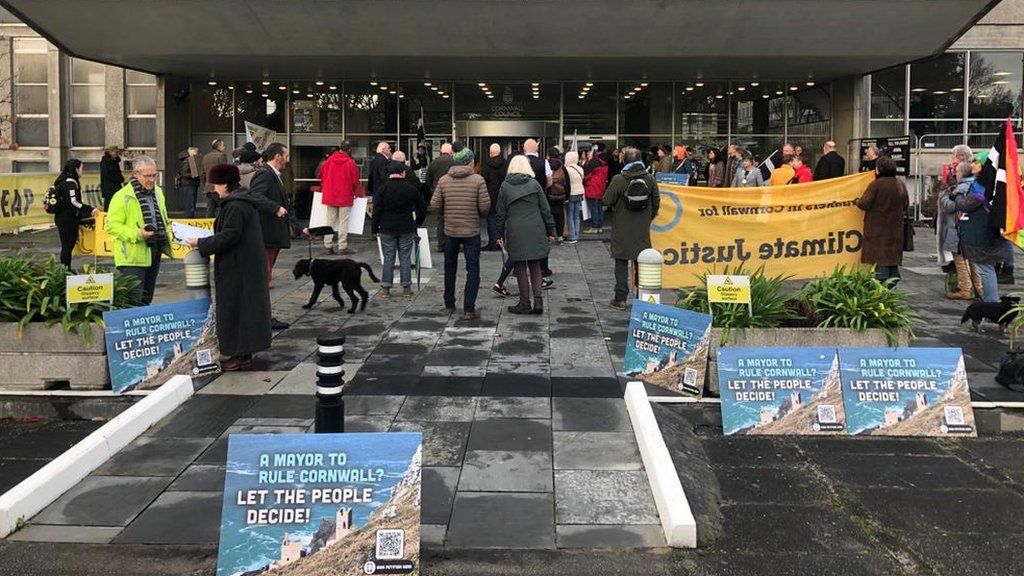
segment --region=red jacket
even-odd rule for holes
[[[813,175],[809,167],[805,165],[801,165],[799,169],[796,169],[795,175],[791,183],[804,183],[813,181]]]
[[[355,196],[359,195],[359,171],[353,159],[346,153],[338,151],[330,156],[323,165],[321,170],[322,200],[323,205],[345,207],[352,207]]]
[[[586,199],[597,200],[603,199],[608,180],[608,167],[606,162],[601,159],[597,158],[588,162],[586,169],[584,179],[584,195]]]

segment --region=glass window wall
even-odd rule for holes
[[[105,93],[105,70],[104,65],[72,58],[71,63],[71,142],[72,148],[102,148],[105,141]]]
[[[18,146],[25,147],[47,147],[49,143],[49,102],[47,42],[41,38],[13,38],[14,64],[14,76],[13,80],[14,94],[15,135]]]

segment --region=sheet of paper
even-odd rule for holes
[[[585,221],[591,218],[588,202],[584,199],[582,203],[582,220]]]
[[[171,223],[173,236],[179,241],[183,243],[187,240],[193,238],[205,238],[213,235],[213,231],[181,223],[172,221]]]
[[[358,198],[354,199],[348,222],[348,233],[362,236],[366,217],[368,205],[368,198],[364,197]]]
[[[327,208],[322,202],[322,192],[314,192],[312,200],[309,227],[310,229],[329,225],[327,221]]]

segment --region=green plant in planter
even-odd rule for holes
[[[113,302],[95,302],[67,305],[66,298],[67,269],[52,256],[47,260],[38,260],[18,254],[12,257],[0,257],[0,322],[17,322],[19,338],[27,323],[40,322],[48,327],[60,323],[65,333],[81,333],[86,342],[90,342],[91,332],[88,328],[92,323],[104,326],[102,316],[104,311],[130,307],[138,305],[139,279],[115,272]],[[99,272],[86,268],[85,273]]]
[[[882,282],[877,279],[873,269],[856,267],[852,268],[839,267],[831,275],[813,280],[807,283],[800,292],[800,296],[812,304],[820,320],[819,327],[850,328],[861,332],[870,329],[880,329],[884,331],[890,345],[897,346],[901,332],[905,332],[913,338],[913,325],[921,321],[910,309],[903,293],[896,289],[894,281],[890,280]]]
[[[690,289],[679,290],[680,297],[676,304],[677,307],[703,313],[711,313],[713,326],[725,329],[723,336],[723,342],[727,341],[729,330],[734,329],[779,327],[785,322],[799,317],[787,303],[791,297],[783,293],[784,282],[789,278],[781,275],[769,277],[765,273],[762,266],[750,275],[752,313],[745,304],[728,304],[716,303],[708,305],[707,275],[699,275],[700,285]],[[741,267],[731,272],[727,267],[723,274],[747,275]]]

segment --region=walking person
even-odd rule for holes
[[[607,162],[603,159],[601,144],[597,143],[592,157],[584,167],[584,177],[585,197],[591,218],[591,228],[583,233],[599,234],[603,233],[604,209],[602,202],[607,186],[609,170]]]
[[[543,309],[541,260],[548,257],[550,243],[554,242],[556,235],[556,225],[545,194],[536,181],[533,167],[526,156],[515,156],[510,163],[506,180],[502,185],[498,196],[497,219],[499,237],[507,252],[507,261],[513,262],[519,291],[519,303],[507,308],[511,314],[543,314]],[[532,287],[533,303],[530,298]]]
[[[959,212],[956,206],[957,184],[972,178],[971,162],[967,160],[957,165],[949,175],[953,178],[953,186],[949,186],[939,197],[939,217],[937,230],[940,252],[944,253],[944,258],[952,261],[955,270],[957,287],[956,291],[947,291],[947,298],[957,300],[969,300],[973,298],[972,287],[979,295],[983,294],[980,276],[972,270],[971,264],[962,253],[958,228]],[[959,193],[969,192],[969,183]]]
[[[553,177],[553,171],[551,166],[547,159],[542,159],[539,155],[539,144],[537,140],[531,138],[524,141],[523,146],[523,154],[529,162],[534,171],[535,178],[546,194],[551,186]],[[546,289],[552,287],[554,283],[551,277],[554,272],[550,269],[548,259],[544,258],[541,262],[541,269],[543,278],[542,283],[542,288]]]
[[[481,250],[488,251],[497,251],[501,249],[496,242],[497,237],[496,218],[495,212],[497,196],[506,175],[506,160],[502,154],[500,144],[492,143],[489,148],[489,157],[482,162],[481,173],[485,180],[491,202],[491,209],[487,217],[488,244]]]
[[[82,202],[81,178],[84,172],[83,164],[80,160],[73,158],[66,162],[61,172],[54,181],[53,185],[58,200],[57,211],[54,215],[54,222],[57,228],[61,246],[60,255],[60,261],[66,268],[71,269],[73,250],[78,240],[80,223],[83,219],[96,217],[100,210]]]
[[[603,204],[612,210],[615,220],[611,235],[611,255],[615,262],[615,279],[614,296],[610,303],[611,308],[625,311],[629,288],[629,267],[632,262],[634,281],[637,273],[637,257],[642,250],[651,247],[650,226],[659,211],[660,200],[656,179],[644,170],[640,152],[637,148],[628,147],[623,149],[624,165],[620,174],[613,179],[603,197]]]
[[[170,259],[172,253],[168,238],[170,227],[163,190],[156,184],[158,173],[156,162],[150,157],[145,155],[134,158],[132,176],[126,185],[113,196],[105,223],[106,232],[114,239],[114,264],[120,272],[134,276],[140,280],[139,302],[145,307],[152,303],[157,278],[159,274],[162,255],[166,254]]]
[[[215,254],[214,265],[216,327],[220,352],[228,357],[220,366],[225,371],[251,370],[253,354],[270,348],[272,335],[270,298],[266,275],[264,242],[257,203],[246,188],[241,187],[238,166],[224,163],[209,170],[207,181],[219,198],[220,212],[214,224],[214,235],[202,239],[190,238],[188,244],[199,251],[205,258]]]
[[[547,191],[547,198],[554,221],[557,242],[561,243],[564,239],[565,221],[565,204],[569,197],[569,175],[559,156],[559,151],[555,146],[548,149],[548,157],[546,161],[552,170],[551,183]]]
[[[336,231],[333,236],[324,236],[325,248],[332,254],[352,254],[347,244],[347,234],[350,213],[355,199],[360,193],[359,170],[351,156],[352,143],[347,139],[342,141],[338,149],[325,162],[321,171],[322,201],[326,208],[328,225]]]
[[[585,189],[584,182],[584,170],[579,164],[579,154],[575,151],[568,151],[565,156],[565,168],[569,178],[569,197],[566,205],[568,232],[567,244],[574,244],[578,242],[582,221],[582,204],[584,200]]]
[[[867,188],[862,196],[856,200],[856,205],[865,212],[864,227],[864,236],[861,254],[862,263],[874,265],[876,277],[879,281],[893,280],[894,284],[899,281],[900,275],[899,267],[902,263],[904,242],[904,220],[909,204],[908,193],[905,186],[896,176],[896,164],[890,157],[880,157],[876,167],[877,177]]]
[[[459,250],[463,251],[467,276],[464,292],[463,320],[471,320],[481,317],[476,305],[480,279],[480,220],[486,217],[490,209],[490,200],[483,177],[475,173],[473,165],[473,152],[467,148],[463,148],[452,156],[454,163],[448,174],[440,178],[431,201],[431,206],[442,218],[445,237],[444,252],[444,306],[450,313],[456,310],[455,287]]]
[[[981,279],[982,289],[981,299],[986,302],[999,302],[998,280],[995,265],[1003,260],[1003,239],[997,229],[989,226],[988,222],[991,205],[985,197],[985,188],[976,179],[988,157],[988,152],[977,153],[970,167],[970,176],[963,177],[959,183],[943,201],[945,207],[951,203],[961,215],[958,221],[958,230],[961,252],[976,270]],[[877,164],[881,166],[886,157],[880,157]],[[966,173],[967,169],[958,168],[957,173]]]
[[[103,155],[100,161],[100,183],[101,193],[103,200],[103,211],[109,211],[110,202],[116,192],[124,185],[125,181],[124,176],[121,170],[121,160],[120,156],[121,150],[116,146],[108,146],[104,151]]]
[[[229,163],[229,158],[225,152],[226,146],[222,139],[217,138],[211,141],[211,150],[203,156],[202,162],[203,182],[203,188],[207,203],[206,210],[206,218],[214,218],[217,210],[218,197],[213,191],[212,186],[209,182],[209,171],[215,166]]]
[[[383,297],[390,297],[393,284],[395,258],[397,253],[400,272],[400,282],[403,289],[403,296],[412,296],[411,279],[411,257],[416,241],[417,228],[424,222],[427,214],[426,203],[417,186],[408,180],[403,155],[402,160],[397,159],[397,151],[388,165],[389,179],[379,189],[374,198],[374,207],[371,224],[371,231],[380,238],[383,255],[382,290]]]
[[[186,218],[195,218],[198,191],[202,181],[202,160],[199,155],[200,151],[197,147],[189,147],[178,155],[177,185],[178,191],[182,198]]]

